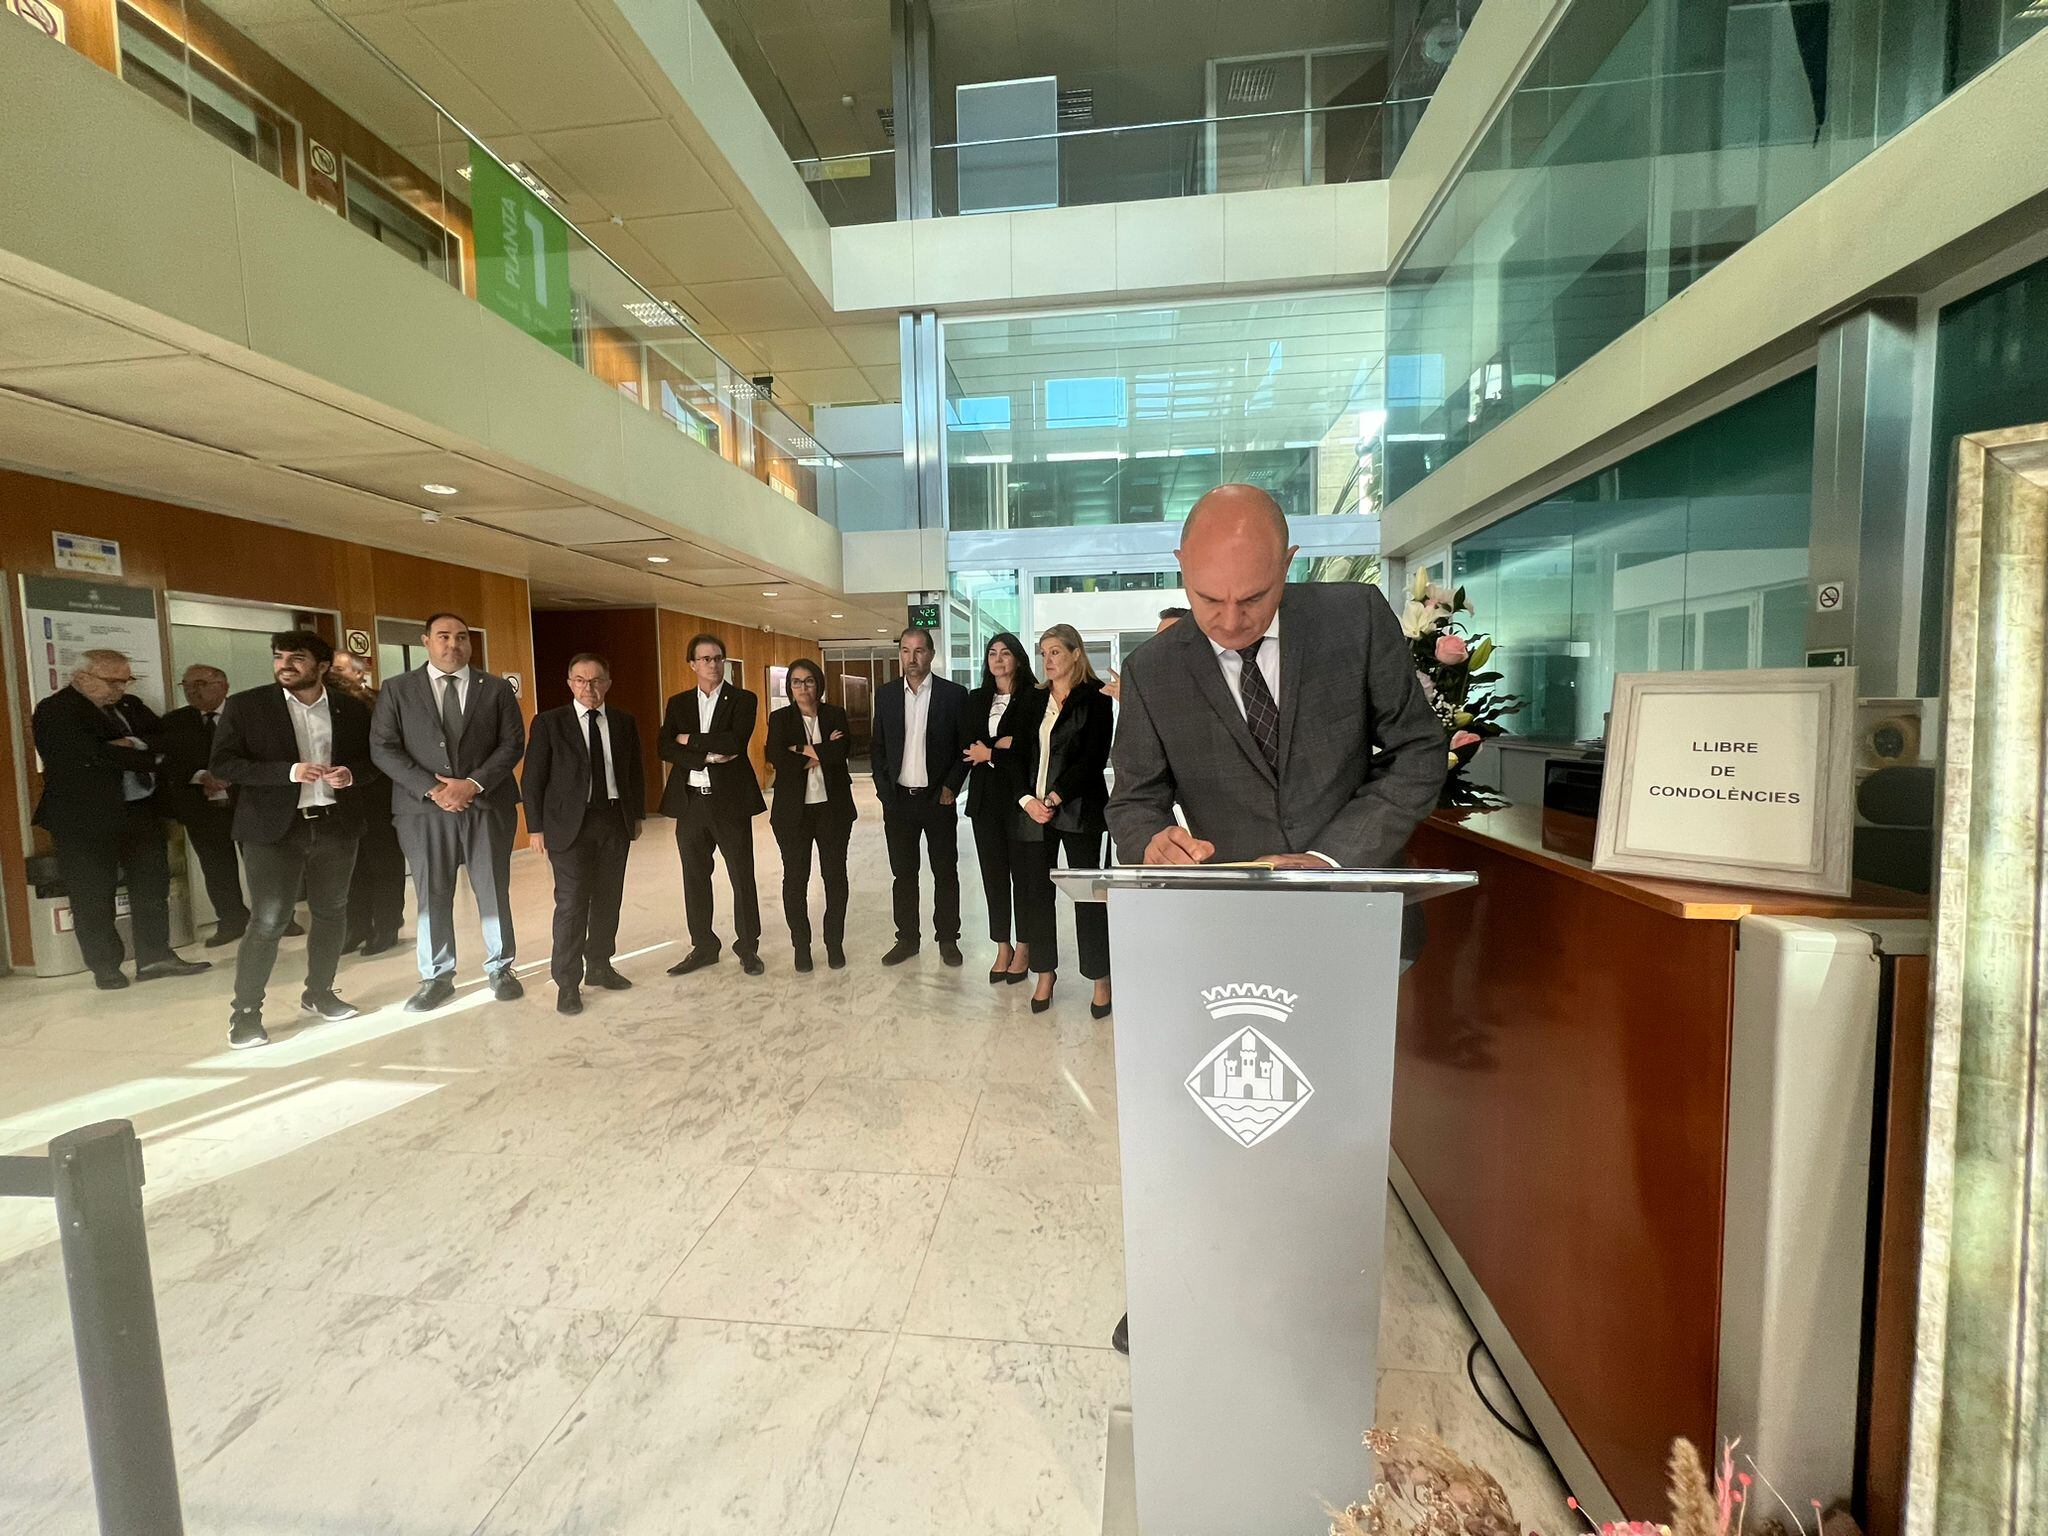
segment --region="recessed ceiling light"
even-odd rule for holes
[[[651,555],[646,557],[647,562],[656,565],[670,563],[670,557],[659,555]]]
[[[777,592],[764,590],[761,595],[766,598],[775,598],[779,595]]]
[[[830,618],[837,620],[846,617],[843,613],[834,612],[829,615]]]
[[[459,494],[457,487],[440,483],[423,483],[421,489],[425,492],[439,496],[453,496]]]

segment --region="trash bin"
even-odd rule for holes
[[[39,855],[27,860],[33,945],[32,956],[34,973],[42,978],[78,974],[87,969],[77,941],[71,906],[53,855]],[[174,870],[169,901],[171,943],[175,946],[190,943],[194,934],[185,882]],[[128,894],[124,886],[116,894],[117,928],[133,960],[133,939]]]

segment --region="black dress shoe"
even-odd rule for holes
[[[213,934],[202,943],[205,948],[218,948],[234,942],[243,936],[246,930],[246,924],[224,924],[218,926]]]
[[[583,1010],[583,1005],[578,988],[565,986],[558,989],[558,995],[555,1009],[558,1014],[569,1015],[580,1014]]]
[[[417,1013],[429,1012],[441,1006],[454,996],[455,988],[452,979],[446,976],[440,976],[424,982],[404,1006],[406,1011]]]
[[[720,958],[720,949],[693,949],[678,963],[668,968],[667,974],[671,976],[682,976],[715,964]]]
[[[938,947],[943,963],[949,967],[961,967],[964,963],[964,956],[957,941],[949,940],[939,940]]]
[[[358,1016],[360,1010],[340,998],[331,990],[320,992],[309,991],[303,994],[300,1003],[300,1011],[305,1014],[316,1016],[324,1022],[340,1022]]]
[[[609,991],[620,991],[630,989],[633,984],[631,980],[613,970],[607,969],[586,974],[583,985]]]
[[[189,961],[174,954],[166,958],[137,967],[136,977],[138,981],[195,975],[211,969],[211,962],[201,961]]]
[[[794,970],[800,973],[810,973],[814,969],[811,949],[808,945],[795,947],[793,964]]]
[[[1114,1351],[1129,1356],[1129,1344],[1128,1313],[1120,1319],[1113,1332],[1111,1341]]]
[[[846,960],[843,949],[838,943],[827,942],[826,947],[827,964],[829,968],[836,970],[845,968]]]
[[[117,969],[104,972],[96,972],[94,978],[96,988],[103,990],[115,990],[126,989],[130,984],[126,975]]]
[[[245,1012],[238,1011],[231,1014],[230,1031],[230,1044],[232,1049],[243,1049],[263,1046],[269,1044],[269,1036],[261,1022],[260,1013],[255,1011]]]
[[[508,968],[489,979],[489,987],[494,1000],[500,1002],[507,1002],[519,1000],[524,996],[524,988],[517,976]]]
[[[1113,1001],[1105,1003],[1096,1003],[1091,1000],[1090,1007],[1091,1017],[1098,1020],[1110,1017],[1113,1012]]]
[[[738,956],[744,973],[750,976],[757,976],[763,974],[765,967],[757,953],[748,953]]]
[[[920,946],[917,940],[899,940],[882,958],[881,963],[885,966],[893,966],[903,963],[918,954]]]
[[[361,953],[366,957],[372,956],[388,951],[398,943],[397,933],[386,935],[374,935],[361,944]]]

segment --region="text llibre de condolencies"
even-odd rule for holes
[[[1743,789],[1730,786],[1659,785],[1649,785],[1648,794],[1654,798],[1677,798],[1699,800],[1797,805],[1804,798],[1798,790]],[[1755,755],[1760,751],[1758,742],[1694,741],[1690,748],[1694,753]],[[1717,772],[1732,773],[1732,768],[1719,768]]]

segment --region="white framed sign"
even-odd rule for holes
[[[117,578],[123,575],[121,548],[118,541],[53,531],[53,559],[57,569],[82,572],[102,577]]]
[[[1622,674],[1616,677],[1593,865],[1600,870],[1845,896],[1850,892],[1854,740],[1856,717],[1854,668]]]
[[[81,652],[95,648],[115,649],[127,656],[134,679],[128,691],[159,712],[166,707],[157,593],[150,588],[64,577],[23,575],[20,579],[21,610],[30,684],[30,708],[68,685]]]

